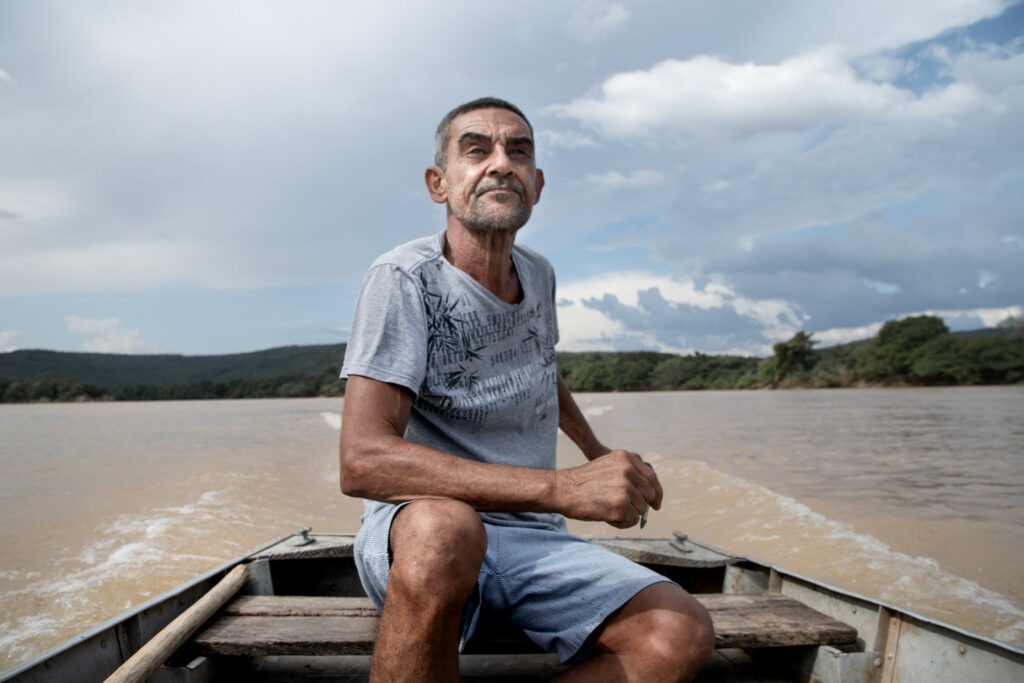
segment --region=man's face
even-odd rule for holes
[[[543,174],[536,169],[532,136],[529,127],[521,117],[506,109],[488,108],[465,113],[451,120],[446,169],[430,168],[427,173],[428,186],[435,201],[447,203],[452,214],[470,231],[516,231],[526,223],[543,187]]]

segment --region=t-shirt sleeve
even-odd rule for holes
[[[426,320],[422,296],[417,282],[406,272],[392,265],[383,264],[373,267],[367,274],[358,297],[341,373],[342,378],[357,375],[403,386],[418,395],[425,376],[426,362]]]

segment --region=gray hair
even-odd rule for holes
[[[519,108],[507,101],[496,97],[482,97],[458,106],[447,113],[438,126],[435,136],[435,143],[434,164],[442,169],[446,169],[446,160],[447,148],[450,138],[450,123],[458,116],[476,110],[490,108],[497,108],[509,110],[522,118],[530,130],[532,136],[533,128],[529,121]]]

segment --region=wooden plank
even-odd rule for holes
[[[196,636],[195,641],[204,654],[278,655],[369,654],[377,634],[378,612],[366,598],[262,596],[241,596],[228,605],[222,616]],[[854,628],[818,612],[791,598],[775,593],[755,594],[699,594],[694,596],[708,611],[716,629],[716,648],[760,648],[814,645],[842,645],[856,642],[857,634]],[[476,644],[476,652],[505,652],[526,646],[506,637]]]
[[[378,616],[379,612],[368,597],[279,596],[267,595],[247,595],[238,597],[226,606],[222,614],[234,616]]]
[[[322,616],[290,616],[286,617],[262,616],[225,616],[216,620],[193,639],[202,654],[258,656],[265,655],[337,655],[368,654],[372,652],[379,621],[378,617]]]
[[[716,633],[716,648],[756,648],[810,645],[836,645],[856,643],[857,629],[821,613],[791,598],[774,593],[748,594],[699,594],[694,596],[710,613]]]

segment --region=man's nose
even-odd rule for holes
[[[491,157],[491,162],[488,171],[488,175],[507,175],[511,173],[511,161],[503,146],[499,144],[494,146]]]

